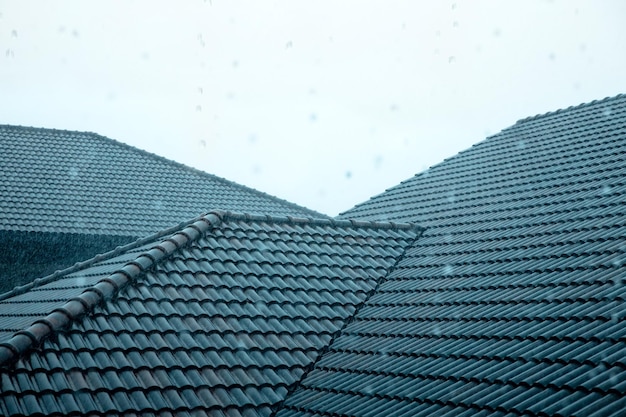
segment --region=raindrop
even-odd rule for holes
[[[206,147],[207,145],[207,144],[206,140],[202,139],[203,140],[199,140],[201,141],[199,142],[202,147]]]
[[[198,87],[198,92],[199,94],[203,94],[203,89],[202,87]]]
[[[432,329],[433,334],[436,336],[440,336],[442,333],[442,331],[438,324],[435,324]]]
[[[457,4],[456,3],[452,3],[451,8],[453,10],[455,10],[457,8]]]
[[[619,313],[612,313],[611,316],[611,321],[614,323],[620,322],[619,321],[620,316]]]
[[[79,173],[79,169],[73,166],[69,169],[68,173],[69,177],[73,179],[77,177],[78,177]]]
[[[554,61],[556,58],[556,56],[554,52],[551,52],[549,55],[549,59],[552,61]]]
[[[391,104],[390,107],[390,111],[394,112],[398,110],[398,106],[395,104]]]
[[[202,110],[202,106],[200,105],[196,105],[196,110],[197,112],[201,112]]]
[[[493,36],[496,37],[500,37],[502,33],[500,28],[495,28],[492,33]]]
[[[165,207],[164,203],[160,200],[157,199],[152,201],[152,206],[153,210],[160,211],[165,209]]]
[[[309,117],[309,119],[311,122],[315,122],[317,121],[317,117],[316,113],[311,113]]]
[[[612,112],[611,108],[608,107],[603,110],[603,114],[606,118],[607,117],[611,116]]]
[[[379,169],[382,164],[383,160],[383,159],[382,155],[377,155],[374,159],[374,165],[375,169]]]
[[[612,192],[612,188],[608,185],[604,185],[602,188],[602,194],[605,195],[610,194]]]
[[[459,26],[459,22],[457,21],[453,21],[453,26],[454,28],[458,28]]]
[[[455,192],[454,191],[450,191],[448,192],[447,201],[450,203],[454,203],[456,200]]]
[[[11,33],[12,37],[17,38],[18,36],[17,30],[13,29]]]
[[[521,140],[519,141],[518,141],[517,145],[517,149],[520,149],[521,150],[526,148],[525,141]]]
[[[448,264],[446,264],[443,269],[443,274],[446,275],[450,275],[453,273],[454,269],[452,265]]]
[[[346,179],[350,179],[352,176],[352,175],[351,171],[347,170],[349,171],[346,171],[345,175]]]
[[[82,287],[86,285],[87,281],[86,277],[84,275],[80,275],[75,278],[75,280],[74,285],[77,287]]]
[[[285,46],[286,49],[292,48],[293,46],[293,45],[292,41],[288,41]]]
[[[79,33],[75,28],[72,32],[72,36],[76,38],[78,38],[79,37]]]
[[[237,68],[239,66],[239,62],[237,60],[233,60],[232,63],[233,68]]]
[[[449,64],[451,64],[455,62],[456,60],[457,59],[453,56],[449,56],[448,61]]]
[[[206,44],[205,43],[204,38],[203,40],[203,36],[201,33],[197,35],[197,39],[201,46],[204,48]]]
[[[7,49],[5,53],[6,57],[9,58],[14,58],[14,51],[11,49]]]

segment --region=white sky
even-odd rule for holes
[[[202,1],[56,1],[0,0],[0,123],[86,131],[92,131],[331,215],[350,208],[525,117],[626,92],[626,1],[500,1],[322,1],[236,1],[224,0]]]

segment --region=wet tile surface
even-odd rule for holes
[[[279,416],[304,415],[392,415],[403,416],[450,415],[621,415],[626,407],[626,285],[626,95],[523,120],[519,123],[343,214],[341,218],[418,222],[428,228],[341,334],[296,391],[288,397]]]

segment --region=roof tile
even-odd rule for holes
[[[253,414],[268,415],[271,407],[284,399],[290,387],[300,379],[375,286],[391,269],[397,256],[419,235],[420,229],[412,225],[348,224],[327,221],[245,216],[217,211],[185,226],[164,244],[155,241],[130,257],[124,254],[101,261],[118,267],[103,269],[98,265],[70,273],[101,277],[91,288],[61,288],[52,281],[33,286],[27,292],[4,299],[5,306],[14,305],[15,298],[32,296],[35,290],[42,301],[63,294],[73,301],[54,300],[58,307],[55,314],[45,316],[51,304],[41,303],[29,313],[44,315],[47,319],[4,342],[14,359],[6,356],[1,374],[9,377],[0,396],[0,403],[12,404],[12,398],[21,399],[28,392],[40,393],[38,374],[49,373],[51,377],[45,388],[58,394],[80,391],[79,403],[47,404],[48,412],[104,413],[113,410],[141,413],[146,410],[177,413],[219,409],[248,410]],[[266,256],[265,247],[280,241],[289,249],[280,256]],[[325,246],[311,246],[306,242],[311,235],[327,237]],[[351,236],[358,237],[349,249],[337,240]],[[16,378],[26,378],[27,385],[11,390],[6,388],[17,383]],[[212,224],[200,234],[194,224]],[[287,263],[298,266],[296,271],[282,267]],[[58,318],[67,318],[53,326],[46,325]],[[375,244],[377,256],[365,248]]]
[[[403,402],[412,415],[431,415],[434,411],[421,408],[426,404],[450,406],[452,413],[526,415],[620,415],[625,391],[626,370],[624,362],[626,327],[620,308],[626,293],[621,279],[626,273],[624,258],[626,213],[623,202],[626,144],[626,96],[619,96],[524,120],[339,216],[343,219],[413,221],[427,228],[332,344],[295,392],[287,398],[277,415],[365,415]]]

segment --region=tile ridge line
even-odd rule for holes
[[[422,231],[424,228],[416,223],[408,222],[378,221],[371,221],[351,219],[341,219],[333,218],[327,219],[321,218],[289,216],[263,215],[225,211],[216,211],[217,215],[221,216],[223,220],[239,220],[251,222],[285,223],[296,225],[302,225],[325,226],[345,228],[357,228],[403,230],[413,230]]]
[[[213,211],[202,216],[162,241],[157,243],[150,249],[138,254],[136,258],[125,263],[123,267],[103,278],[91,287],[87,288],[79,295],[68,300],[60,307],[54,309],[46,317],[35,320],[30,326],[17,332],[7,341],[0,344],[0,368],[8,368],[30,351],[38,346],[46,339],[71,325],[104,301],[110,300],[117,295],[122,288],[140,276],[147,270],[182,247],[195,240],[211,229],[218,226],[222,221],[222,213],[218,211]]]
[[[607,96],[603,98],[593,100],[562,108],[537,114],[520,119],[511,127],[515,127],[520,124],[526,122],[535,120],[561,113],[569,111],[578,110],[588,107],[614,101],[621,99],[626,98],[626,93],[620,93],[613,96]]]

